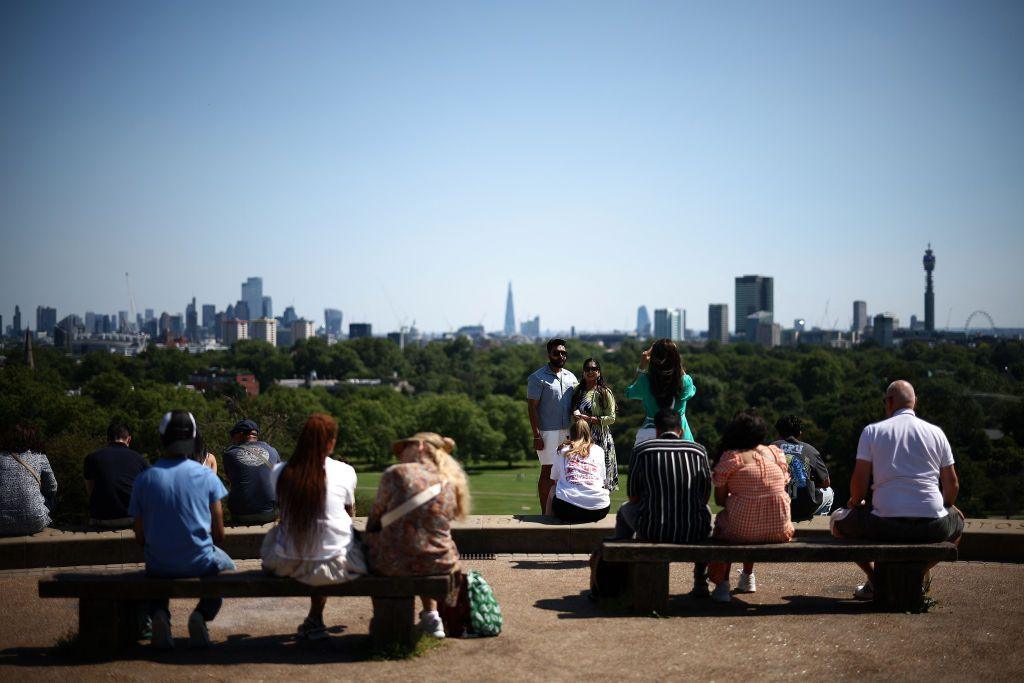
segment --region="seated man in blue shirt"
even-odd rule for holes
[[[214,544],[223,542],[224,531],[221,501],[228,492],[213,472],[190,458],[198,430],[193,416],[187,411],[175,410],[164,415],[159,428],[164,454],[154,465],[137,476],[132,489],[129,512],[134,519],[134,529],[137,542],[144,547],[147,575],[168,578],[202,577],[236,569],[234,563],[226,553]],[[222,603],[221,598],[202,598],[188,620],[189,639],[194,646],[207,647],[210,643],[206,622],[214,619]],[[149,610],[152,621],[152,644],[159,649],[173,648],[168,599],[151,601]]]

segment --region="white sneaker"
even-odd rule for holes
[[[862,601],[870,601],[874,599],[874,589],[870,580],[859,586],[858,585],[854,593],[854,599]]]
[[[712,602],[726,603],[731,602],[730,584],[727,578],[717,585],[711,595]]]
[[[151,618],[151,644],[155,649],[164,650],[168,650],[173,649],[174,645],[173,638],[171,634],[170,617],[168,613],[162,610],[158,610]]]
[[[740,569],[740,575],[737,590],[741,593],[752,593],[756,592],[756,579],[753,572],[749,573],[749,574]]]
[[[197,611],[193,611],[190,616],[188,622],[188,629],[190,637],[190,646],[200,648],[209,648],[211,643],[205,618]]]
[[[419,628],[426,634],[441,639],[445,638],[445,633],[442,621],[437,611],[424,611],[420,612]]]

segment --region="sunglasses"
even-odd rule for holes
[[[595,372],[599,372],[600,368],[595,366],[591,366],[589,367],[585,367],[584,370],[585,373]]]
[[[567,352],[563,350],[561,351],[556,351],[551,351],[550,355],[555,356],[567,356]]]

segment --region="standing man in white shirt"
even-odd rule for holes
[[[851,479],[848,511],[838,511],[833,520],[833,534],[839,538],[858,538],[907,543],[929,543],[949,541],[958,545],[964,528],[964,516],[954,505],[959,489],[959,483],[949,442],[941,429],[917,417],[915,413],[916,395],[909,382],[898,380],[888,386],[884,399],[887,419],[867,426],[863,431],[858,445],[855,468]],[[858,563],[867,575],[867,582],[856,589],[855,598],[867,600],[874,598],[872,563]],[[872,504],[865,504],[865,498],[872,478]],[[931,580],[926,573],[925,585]]]
[[[538,486],[541,513],[544,513],[550,490],[555,483],[549,478],[557,449],[569,437],[570,416],[573,394],[578,381],[571,371],[563,369],[567,360],[566,341],[559,338],[552,338],[547,343],[548,362],[528,377],[527,402],[535,449],[541,464]]]

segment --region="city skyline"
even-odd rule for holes
[[[327,307],[383,333],[410,324],[439,333],[476,324],[501,331],[507,282],[514,282],[517,324],[539,317],[545,330],[631,330],[639,307],[688,310],[688,327],[707,330],[709,303],[734,302],[733,278],[749,272],[774,277],[775,320],[850,328],[852,300],[867,301],[869,316],[890,310],[902,320],[925,319],[921,254],[929,242],[936,253],[934,324],[958,329],[974,310],[986,310],[1000,327],[1024,327],[1024,275],[1015,262],[1024,251],[1024,88],[1018,64],[1024,63],[1024,4],[989,2],[950,6],[930,3],[708,7],[590,3],[540,7],[443,4],[403,8],[311,3],[300,13],[257,1],[245,7],[58,3],[0,5],[0,36],[9,68],[0,72],[0,124],[6,152],[0,156],[0,314],[9,325],[16,304],[29,323],[37,306],[53,306],[59,314],[130,310],[126,270],[139,307],[180,314],[191,299],[222,308],[239,300],[239,283],[258,275],[275,313],[289,306],[320,325]],[[615,284],[597,293],[589,282],[602,277]]]

